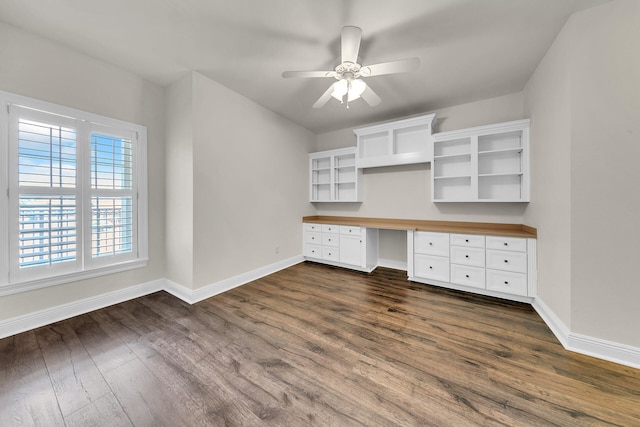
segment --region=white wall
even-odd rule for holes
[[[640,42],[640,1],[618,0],[572,15],[525,88],[525,110],[532,118],[532,158],[533,172],[531,205],[525,215],[525,222],[538,227],[538,288],[541,298],[571,332],[640,348],[640,311],[637,303],[640,299],[637,271],[640,235],[640,166]]]
[[[189,73],[166,89],[166,163],[165,167],[166,205],[166,262],[165,277],[172,281],[180,284],[189,288],[193,288],[193,238],[194,234],[193,225],[193,124],[193,75]]]
[[[546,304],[567,327],[571,327],[571,158],[571,109],[570,100],[571,76],[569,67],[573,36],[573,27],[571,19],[564,27],[528,82],[524,91],[524,101],[525,115],[531,118],[530,138],[532,142],[530,162],[531,172],[531,201],[524,217],[523,223],[538,228],[537,251],[538,273],[538,294]]]
[[[572,330],[578,333],[640,347],[640,308],[640,279],[637,274],[640,255],[640,120],[640,2],[636,0],[620,0],[573,15],[575,32],[573,49],[571,105],[572,125],[571,177],[572,193],[571,204],[572,286]]]
[[[314,209],[308,202],[308,152],[313,151],[316,141],[315,135],[303,128],[198,73],[193,73],[194,153],[193,171],[194,177],[193,209],[194,217],[194,245],[193,252],[194,274],[194,289],[302,254],[302,216],[314,214]]]
[[[318,215],[336,215],[387,218],[516,223],[522,223],[524,211],[527,207],[527,203],[432,203],[431,198],[431,164],[426,164],[408,165],[365,169],[363,177],[364,195],[362,203],[315,203]],[[437,119],[435,131],[444,131],[519,119],[523,119],[522,92],[504,96],[442,109],[434,111]],[[406,234],[398,231],[389,231],[379,235],[380,258],[402,263],[406,263]],[[319,151],[356,145],[356,138],[352,128],[319,134],[317,147]]]
[[[148,130],[149,247],[150,262],[147,267],[93,279],[75,282],[40,290],[0,297],[0,320],[6,319],[161,278],[164,273],[164,141],[164,93],[161,88],[125,71],[0,22],[0,90],[11,92],[147,126]]]

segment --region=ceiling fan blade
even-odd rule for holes
[[[367,66],[363,66],[360,70],[360,75],[364,77],[374,76],[397,73],[408,72],[418,70],[420,66],[420,58],[409,58],[409,59],[380,63]]]
[[[336,72],[334,71],[286,71],[282,73],[282,78],[311,78],[336,77]]]
[[[357,63],[357,60],[361,41],[362,31],[360,28],[353,26],[346,26],[342,28],[341,39],[341,56],[342,63],[347,62]]]
[[[312,107],[316,109],[323,107],[331,98],[331,96],[333,89],[333,83],[322,96],[314,103]]]
[[[376,106],[381,103],[381,98],[371,89],[369,85],[367,85],[366,89],[362,92],[361,97],[368,104],[373,107]]]

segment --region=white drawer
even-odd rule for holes
[[[495,249],[500,250],[522,252],[526,252],[527,244],[526,239],[522,238],[518,238],[495,236],[486,236],[486,249]]]
[[[457,234],[450,234],[450,243],[451,245],[467,247],[484,248],[485,246],[485,236],[479,235]]]
[[[338,247],[339,245],[339,235],[337,234],[332,234],[322,233],[322,246]]]
[[[492,270],[487,269],[486,274],[487,280],[486,285],[487,289],[506,293],[510,294],[526,296],[527,294],[527,281],[526,274]]]
[[[304,248],[304,256],[307,257],[321,259],[322,255],[322,247],[318,245],[306,244]]]
[[[356,235],[360,236],[361,234],[361,227],[355,226],[340,226],[339,229],[339,233],[345,235]]]
[[[449,282],[449,261],[448,257],[431,256],[419,254],[414,254],[414,276],[428,279],[432,279],[445,282]]]
[[[338,262],[339,260],[339,249],[336,247],[324,247],[323,245],[322,250],[322,259],[332,261]]]
[[[449,233],[418,232],[414,232],[414,252],[420,254],[434,255],[448,257],[449,255]]]
[[[527,273],[527,253],[491,250],[487,250],[486,255],[486,267],[489,269],[493,269],[523,273]]]
[[[485,250],[482,248],[465,247],[451,246],[451,263],[473,266],[480,267],[485,267]]]
[[[321,232],[321,224],[311,223],[304,223],[304,230],[306,231],[317,232]]]
[[[321,234],[322,233],[316,232],[305,232],[305,243],[308,244],[315,244],[320,245],[322,241]]]
[[[322,228],[321,229],[323,233],[338,233],[339,231],[339,226],[335,225],[325,224],[321,224]]]
[[[451,282],[457,284],[479,288],[485,288],[485,269],[480,267],[474,267],[451,264]]]

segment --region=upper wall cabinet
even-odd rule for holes
[[[490,125],[433,134],[432,197],[433,202],[529,202],[529,119]]]
[[[436,114],[430,114],[387,123],[368,126],[353,130],[357,137],[357,162],[358,168],[363,168],[409,164],[430,162],[432,158],[431,141],[432,125]]]
[[[362,170],[357,169],[356,164],[356,147],[347,148],[313,153],[309,153],[310,173],[310,202],[357,202],[362,201],[362,196],[361,182]]]

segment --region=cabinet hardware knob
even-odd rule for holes
[[[469,255],[465,255],[465,258],[469,258]]]
[[[508,246],[508,243],[506,242],[504,242],[504,246]]]
[[[429,266],[429,269],[433,269],[433,267],[431,266]]]
[[[470,278],[469,277],[468,273],[467,275],[465,275],[466,278]]]
[[[429,245],[431,246],[434,244],[431,242],[429,242]]]
[[[504,262],[507,263],[508,263],[508,260],[505,259]]]
[[[467,243],[470,241],[467,239],[465,239],[465,242]]]
[[[505,281],[504,284],[507,285],[510,283],[507,281]]]

